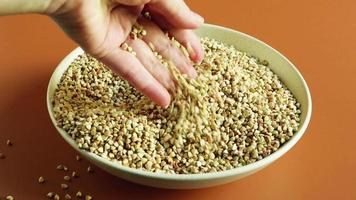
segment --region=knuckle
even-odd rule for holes
[[[94,57],[98,59],[101,59],[109,55],[112,50],[114,49],[108,48],[102,45],[99,45],[94,47],[88,47],[87,49],[83,49],[87,52]]]
[[[135,67],[130,67],[132,68],[129,68],[121,72],[120,75],[123,79],[127,80],[131,83],[136,85],[137,84],[136,81],[136,76],[138,72],[139,74],[139,69]]]
[[[170,43],[166,41],[167,42],[163,42],[160,44],[155,46],[157,46],[157,52],[162,55],[167,57],[170,56],[171,52],[171,51],[173,47]]]

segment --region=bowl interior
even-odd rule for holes
[[[301,117],[301,124],[304,123],[307,116],[308,110],[311,105],[310,96],[306,83],[302,76],[292,63],[286,58],[281,54],[266,44],[248,35],[241,33],[236,38],[236,31],[230,29],[224,28],[222,29],[213,25],[205,26],[197,30],[196,33],[201,37],[209,37],[225,43],[230,44],[234,46],[241,51],[246,52],[261,59],[269,61],[269,66],[279,77],[288,88],[293,94],[302,106],[301,108],[302,112]]]
[[[277,159],[289,150],[301,137],[306,129],[310,119],[311,113],[311,97],[306,83],[301,75],[291,62],[276,50],[264,43],[250,36],[240,32],[218,26],[205,24],[195,32],[201,37],[209,37],[228,44],[233,45],[238,49],[265,60],[269,61],[269,66],[279,77],[301,104],[301,123],[299,131],[286,143],[282,147],[272,154],[261,160],[251,164],[226,171],[201,174],[191,174],[185,175],[169,174],[148,172],[123,166],[100,157],[95,154],[80,150],[70,136],[64,130],[57,127],[52,109],[52,98],[58,83],[60,82],[61,77],[73,60],[79,55],[83,53],[82,49],[78,48],[73,51],[65,58],[62,61],[55,70],[49,82],[47,93],[47,105],[50,117],[57,130],[66,141],[74,148],[84,156],[93,162],[104,166],[108,166],[122,172],[130,174],[133,176],[142,176],[159,179],[180,180],[202,180],[211,179],[219,177],[227,177],[250,172],[261,168],[267,165]]]

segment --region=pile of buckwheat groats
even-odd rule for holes
[[[80,55],[72,63],[63,76],[53,97],[53,110],[58,126],[65,130],[76,142],[80,148],[91,152],[124,166],[155,172],[161,172],[182,174],[203,173],[222,171],[246,165],[262,159],[274,152],[292,137],[299,127],[300,115],[300,105],[290,92],[267,66],[268,64],[237,50],[233,47],[208,38],[201,39],[205,54],[204,60],[195,66],[199,75],[195,80],[191,80],[177,71],[174,66],[165,62],[178,86],[176,91],[172,94],[173,100],[170,106],[166,109],[157,106],[130,86],[126,81],[115,75],[102,64],[87,54]]]

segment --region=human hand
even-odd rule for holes
[[[170,96],[168,89],[173,87],[174,83],[167,68],[161,64],[159,60],[155,57],[148,44],[151,43],[155,46],[155,51],[159,52],[163,57],[172,61],[178,68],[183,73],[187,74],[193,78],[197,75],[190,60],[197,62],[201,62],[203,55],[203,51],[199,40],[191,30],[199,27],[204,22],[203,18],[191,11],[182,0],[72,0],[52,0],[47,9],[46,13],[53,18],[70,37],[76,42],[87,52],[105,64],[123,78],[127,80],[138,90],[162,107],[167,107],[170,102]],[[148,32],[142,39],[131,40],[129,36],[131,29],[138,19],[143,28]],[[164,30],[166,31],[188,49],[190,59],[186,58],[183,54],[164,34]],[[120,45],[125,42],[138,54],[135,56],[119,47]],[[140,16],[143,10],[151,13],[152,21],[148,20]]]

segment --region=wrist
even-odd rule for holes
[[[16,14],[35,13],[44,14],[52,2],[52,1],[56,1],[54,0],[1,0],[0,3],[0,15],[12,15]]]
[[[74,4],[72,3],[76,1],[62,0],[48,0],[49,2],[45,9],[41,14],[45,14],[51,16],[51,15],[55,15],[60,9],[63,9],[63,7],[68,7],[64,5],[69,4]]]

